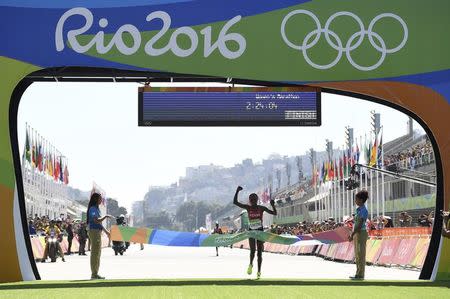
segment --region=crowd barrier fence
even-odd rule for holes
[[[33,253],[35,260],[39,260],[43,258],[45,247],[45,237],[43,236],[31,235],[30,238]],[[79,250],[79,243],[77,237],[74,237],[72,240],[71,252],[76,254]],[[63,251],[66,254],[68,250],[68,240],[66,236],[64,236],[62,241],[60,244]],[[106,235],[102,235],[102,248],[109,247],[109,240]],[[86,242],[85,251],[88,251],[88,242]]]
[[[423,230],[414,228],[402,235],[398,234],[401,231],[405,232],[404,228],[401,229],[385,231],[384,233],[372,234],[367,241],[366,248],[366,262],[370,264],[384,266],[393,266],[413,268],[422,268],[430,242],[430,230],[427,228]],[[314,255],[328,260],[353,263],[355,258],[354,247],[353,242],[345,242],[332,244],[312,245],[284,245],[265,242],[264,251],[273,253],[295,255]],[[232,245],[235,248],[249,249],[248,239]],[[421,234],[412,234],[417,232]]]

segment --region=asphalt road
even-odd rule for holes
[[[219,258],[215,254],[215,248],[192,247],[169,247],[148,245],[141,251],[138,245],[132,245],[123,256],[115,256],[111,248],[103,248],[100,270],[100,274],[108,279],[125,279],[196,278],[212,278],[216,279],[225,278],[254,278],[256,274],[256,256],[254,266],[254,273],[250,276],[245,273],[249,262],[249,251],[242,249],[219,248]],[[263,254],[262,278],[299,279],[346,279],[355,272],[355,265],[329,261],[313,256],[292,256],[268,253]],[[90,278],[89,256],[67,255],[65,264],[60,259],[55,263],[37,263],[42,280],[84,280]],[[419,271],[373,266],[366,266],[366,279],[387,280],[414,280],[419,278]]]

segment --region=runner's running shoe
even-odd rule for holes
[[[253,265],[250,264],[248,267],[247,272],[248,275],[251,275],[252,273],[252,269]]]

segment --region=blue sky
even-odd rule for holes
[[[138,84],[132,83],[35,83],[27,89],[21,100],[18,116],[19,149],[23,150],[25,139],[25,123],[29,124],[54,145],[69,159],[70,185],[83,190],[90,190],[93,180],[106,191],[108,196],[118,199],[120,204],[130,208],[133,201],[142,200],[150,185],[167,185],[177,181],[179,177],[184,175],[186,167],[213,163],[217,165],[231,166],[246,158],[251,158],[255,161],[260,161],[273,153],[284,155],[295,155],[304,154],[311,147],[321,151],[325,149],[325,138],[332,140],[335,148],[344,145],[344,127],[348,125],[354,128],[354,137],[364,136],[370,129],[370,111],[375,110],[381,114],[381,122],[384,128],[384,142],[406,133],[407,116],[391,108],[366,101],[330,94],[322,94],[322,127],[274,127],[170,128],[138,127],[137,96]],[[211,84],[196,84],[202,86],[211,86]],[[415,129],[421,128],[415,123]]]

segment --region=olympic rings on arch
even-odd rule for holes
[[[283,19],[281,25],[281,35],[285,43],[292,48],[301,51],[306,62],[311,66],[317,69],[329,69],[335,66],[340,60],[344,51],[350,64],[357,69],[363,71],[370,71],[379,67],[384,61],[387,54],[395,53],[403,48],[408,39],[408,29],[407,25],[403,19],[397,15],[392,13],[383,13],[378,15],[370,22],[367,31],[363,22],[356,14],[346,11],[337,12],[330,16],[326,22],[324,28],[322,28],[319,18],[313,13],[307,10],[300,9],[289,12]],[[298,14],[302,14],[311,17],[317,27],[305,36],[301,44],[295,44],[289,40],[286,34],[286,25],[290,18]],[[385,41],[378,33],[373,31],[373,28],[377,22],[384,18],[392,18],[401,24],[403,31],[403,39],[395,48],[387,48]],[[307,51],[316,45],[322,34],[323,33],[327,42],[334,50],[339,51],[336,57],[331,63],[324,65],[314,63],[308,56]],[[363,42],[366,34],[372,47],[381,54],[379,60],[374,64],[370,66],[363,66],[356,63],[351,56],[351,52],[360,46]],[[346,43],[343,43],[341,39],[334,31],[330,30],[331,23],[337,18],[343,16],[349,17],[355,20],[359,27],[359,31],[353,33]]]

